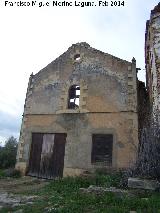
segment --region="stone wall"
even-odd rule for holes
[[[160,114],[160,4],[158,4],[151,12],[150,20],[148,21],[147,22],[146,33],[145,52],[146,62],[147,82],[147,88],[149,92],[150,102],[150,104],[153,108],[153,112],[155,115]]]
[[[133,58],[132,62],[128,62],[92,48],[87,43],[78,43],[70,47],[66,52],[35,75],[31,75],[28,86],[22,123],[17,159],[17,163],[16,167],[20,169],[23,165],[23,170],[28,166],[32,136],[32,132],[51,133],[67,133],[67,140],[65,149],[64,170],[64,175],[69,175],[78,174],[85,170],[93,170],[103,165],[93,165],[91,162],[92,134],[113,134],[113,144],[112,167],[117,168],[130,167],[135,161],[137,152],[138,140],[137,94],[136,60]],[[80,85],[80,104],[78,109],[68,109],[67,105],[68,99],[68,91],[71,85]],[[74,59],[76,55],[80,56],[78,60]]]

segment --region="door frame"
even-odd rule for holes
[[[35,133],[40,134],[44,134],[42,135],[47,134],[64,134],[66,136],[65,139],[64,154],[64,161],[65,159],[65,151],[67,139],[67,133],[65,132],[60,132],[58,131],[54,132],[48,131],[50,132],[46,131],[39,131],[34,130],[36,131],[31,131],[28,133],[29,141],[28,156],[27,161],[27,165],[25,175],[28,175],[30,162],[31,155],[32,141],[32,137],[34,136],[31,136]],[[64,164],[63,166],[63,171],[64,169]],[[39,128],[37,129],[39,130]],[[43,145],[43,142],[42,143]]]
[[[102,166],[94,164],[93,165],[91,161],[92,145],[92,135],[95,134],[111,134],[113,135],[113,139],[112,154],[112,165],[108,168],[117,168],[117,160],[118,150],[117,145],[118,137],[116,131],[116,129],[112,128],[93,128],[91,129],[89,135],[90,133],[90,163],[91,167],[97,169],[95,168],[99,169],[97,168],[102,168]]]

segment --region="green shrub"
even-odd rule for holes
[[[17,141],[14,137],[10,137],[5,143],[5,146],[4,147],[0,146],[0,169],[5,169],[10,168],[15,166],[16,161],[17,145]]]
[[[96,182],[96,183],[100,183],[102,185],[110,186],[119,187],[119,184],[121,180],[123,173],[122,171],[118,171],[114,170],[108,171],[105,169],[97,169],[95,172],[95,176],[97,181]]]
[[[0,178],[3,178],[5,176],[4,171],[5,170],[0,170]]]
[[[20,171],[13,168],[11,168],[3,170],[3,177],[10,177],[17,178],[21,177],[21,175]]]

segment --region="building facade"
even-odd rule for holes
[[[91,47],[86,43],[82,42],[73,45],[63,54],[35,75],[30,76],[25,103],[18,149],[16,168],[28,175],[45,178],[49,178],[78,175],[86,171],[93,171],[99,168],[112,168],[117,169],[130,167],[135,162],[137,153],[138,141],[137,85],[136,61],[134,59],[130,62],[123,60],[102,52]]]
[[[160,2],[151,12],[150,20],[147,21],[146,28],[145,48],[146,69],[146,82],[147,88],[149,95],[150,105],[152,109],[153,114],[155,118],[159,117],[160,120]]]

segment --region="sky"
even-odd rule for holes
[[[144,49],[146,21],[150,16],[150,11],[160,2],[157,0],[124,0],[124,6],[111,6],[111,1],[108,0],[108,6],[99,6],[99,0],[92,0],[95,6],[87,7],[74,6],[74,0],[71,7],[53,6],[53,1],[49,0],[34,1],[35,6],[19,6],[20,0],[9,1],[0,0],[0,142],[3,142],[12,135],[18,139],[23,111],[24,103],[29,77],[31,73],[35,74],[68,49],[73,44],[79,42],[87,42],[92,47],[126,60],[130,62],[134,56],[137,62],[137,67],[142,69],[138,75],[140,80],[145,81],[145,76]],[[31,3],[31,0],[25,0],[27,4]],[[44,6],[40,7],[42,1]],[[77,4],[83,1],[76,1]],[[25,2],[22,0],[21,5]]]

